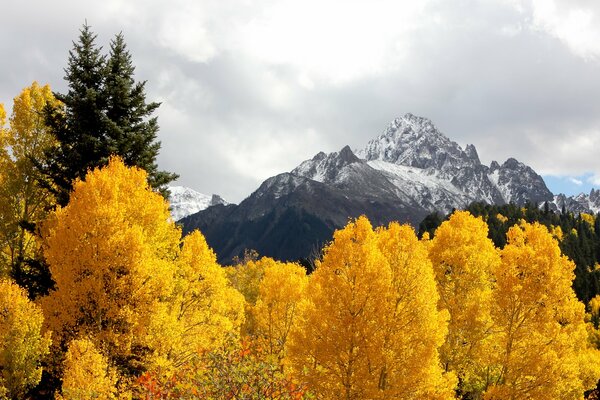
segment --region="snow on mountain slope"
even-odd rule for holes
[[[446,181],[463,194],[459,199],[452,199],[445,195],[439,195],[448,207],[461,207],[464,200],[500,204],[512,202],[522,204],[527,201],[538,202],[552,199],[552,195],[539,175],[529,167],[513,159],[509,159],[501,166],[493,161],[491,168],[481,164],[475,146],[469,145],[464,149],[441,133],[429,119],[407,114],[400,118],[396,118],[384,131],[380,136],[370,141],[365,148],[357,151],[357,155],[370,162],[377,160],[418,169],[421,174],[435,176],[440,181]]]
[[[581,212],[597,214],[600,210],[600,190],[592,189],[589,195],[584,193],[574,196],[567,196],[563,194],[556,195],[550,205],[550,207],[556,211],[562,211],[563,207],[567,211],[575,213],[581,213]]]
[[[474,200],[448,181],[440,178],[433,174],[429,174],[422,169],[413,167],[409,167],[378,160],[368,161],[368,165],[384,174],[388,179],[396,187],[398,196],[406,201],[409,199],[416,201],[430,212],[439,211],[447,213],[453,208],[466,206]]]
[[[491,168],[481,164],[475,146],[469,145],[464,149],[441,133],[430,120],[409,114],[394,120],[380,136],[368,142],[365,148],[353,152],[348,146],[339,151],[328,154],[321,152],[292,170],[291,174],[303,177],[342,189],[352,189],[354,193],[367,193],[378,196],[394,197],[402,203],[431,211],[449,212],[452,208],[461,208],[476,200],[491,204],[537,202],[548,201],[553,199],[542,178],[529,167],[511,158],[501,165],[493,161]]]
[[[227,205],[228,203],[219,196],[214,194],[211,196],[206,195],[189,188],[181,186],[169,186],[170,196],[169,200],[171,207],[171,213],[173,220],[177,221],[187,216],[207,208],[213,205],[220,204]]]

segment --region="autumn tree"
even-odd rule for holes
[[[481,218],[475,218],[469,212],[460,211],[455,213],[436,230],[434,237],[429,245],[429,256],[432,261],[440,296],[439,307],[449,313],[448,335],[444,344],[440,349],[441,361],[446,371],[455,371],[459,379],[459,392],[480,395],[487,385],[490,373],[488,358],[493,325],[490,312],[493,283],[493,272],[500,261],[498,253],[488,236],[488,227]]]
[[[162,365],[180,367],[200,352],[204,352],[220,347],[228,336],[239,338],[241,326],[244,320],[244,298],[229,282],[222,267],[217,263],[215,253],[209,248],[203,235],[199,231],[195,231],[184,238],[181,252],[176,261],[174,288],[168,302],[164,302],[151,326],[151,330],[157,330],[150,335],[149,340],[155,350],[163,359]]]
[[[252,309],[252,313],[256,324],[255,334],[258,345],[263,347],[268,354],[275,356],[278,361],[283,360],[285,347],[289,333],[296,321],[301,303],[304,299],[308,282],[305,269],[298,264],[277,262],[270,259],[263,259],[267,264],[264,270],[264,275],[259,285],[259,291],[256,303]]]
[[[38,241],[36,237],[36,227],[46,216],[50,207],[55,203],[50,192],[39,185],[40,174],[35,167],[34,162],[43,160],[45,152],[52,148],[55,143],[45,124],[44,111],[45,107],[57,107],[61,104],[55,99],[48,85],[40,86],[36,81],[30,86],[24,89],[14,100],[10,124],[0,136],[0,167],[3,172],[3,181],[0,187],[0,220],[2,224],[0,231],[0,269],[11,276],[21,285],[28,288],[31,297],[41,294],[46,294],[51,283],[47,270],[43,264]],[[0,128],[4,124],[0,115]]]
[[[105,352],[109,361],[119,367],[121,373],[128,375],[135,374],[146,367],[154,349],[149,347],[149,328],[162,308],[161,304],[170,298],[175,284],[175,261],[179,252],[180,232],[170,217],[168,203],[148,186],[146,172],[137,168],[128,168],[120,158],[112,158],[107,166],[88,172],[85,181],[76,180],[69,204],[56,210],[44,226],[44,252],[56,285],[54,290],[41,301],[47,319],[46,328],[54,332],[55,354],[60,354],[70,341],[79,337],[88,337],[97,348]]]
[[[91,399],[108,400],[116,398],[116,372],[109,365],[107,360],[96,348],[91,340],[87,339],[75,339],[69,343],[64,362],[64,370],[62,388],[62,396],[57,396],[59,400],[86,400]]]
[[[49,353],[50,339],[50,333],[42,334],[43,315],[41,309],[29,300],[25,291],[13,282],[4,278],[0,283],[0,398],[20,399],[24,398],[26,392],[40,381],[42,372],[41,361]]]
[[[152,102],[147,104],[145,97],[145,82],[135,82],[133,64],[122,35],[118,34],[111,43],[108,59],[96,43],[96,36],[87,24],[81,29],[78,41],[73,43],[73,48],[70,52],[65,79],[68,85],[68,93],[55,95],[61,102],[61,107],[49,107],[46,114],[46,122],[59,144],[46,152],[47,164],[37,164],[44,175],[46,186],[55,192],[58,203],[63,206],[67,204],[73,181],[84,178],[89,169],[106,165],[111,155],[119,155],[128,166],[136,166],[148,171],[147,179],[152,187],[166,193],[165,185],[178,176],[159,170],[155,161],[161,144],[156,139],[158,131],[157,119],[151,116],[160,104]]]
[[[501,253],[501,262],[495,270],[496,288],[493,293],[492,313],[499,336],[496,347],[491,353],[499,371],[485,395],[485,399],[547,399],[551,398],[570,399],[580,399],[585,389],[594,387],[600,374],[600,365],[597,350],[590,349],[584,319],[584,305],[578,301],[572,288],[574,264],[561,254],[558,244],[545,227],[539,224],[524,223],[510,229],[507,236],[508,241]]]
[[[432,264],[429,259],[426,245],[418,240],[411,226],[392,223],[387,228],[378,230],[379,247],[389,264],[392,272],[392,296],[384,340],[385,362],[380,378],[380,387],[386,391],[387,398],[417,399],[431,399],[452,398],[456,383],[453,373],[443,375],[439,357],[438,349],[444,342],[447,332],[447,313],[438,311],[437,306],[439,298]]]
[[[288,349],[289,363],[301,381],[306,382],[310,390],[325,399],[382,399],[398,397],[407,398],[450,398],[452,394],[437,362],[436,345],[440,343],[444,335],[445,323],[435,307],[437,297],[430,264],[412,231],[394,225],[379,234],[374,232],[366,217],[361,217],[335,233],[333,242],[325,249],[323,259],[310,278],[305,302],[297,324],[290,334]],[[410,311],[411,307],[424,307]],[[408,253],[396,255],[397,251]]]
[[[311,276],[307,293],[307,303],[297,326],[292,332],[288,349],[289,359],[299,377],[307,382],[311,390],[328,399],[338,398],[351,399],[378,398],[380,374],[384,362],[383,347],[385,338],[386,304],[391,297],[391,271],[384,257],[378,248],[377,237],[366,217],[361,217],[335,233],[333,243],[325,249],[323,259]]]
[[[258,299],[260,284],[264,276],[265,270],[268,266],[276,264],[275,260],[264,257],[259,259],[257,253],[248,253],[246,259],[232,266],[225,268],[226,274],[233,287],[243,295],[245,300],[245,313],[246,317],[242,329],[242,336],[251,336],[255,335],[257,329],[253,309]]]

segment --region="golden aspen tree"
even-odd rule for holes
[[[386,325],[384,348],[385,364],[380,372],[379,387],[386,392],[386,398],[419,399],[449,399],[454,397],[455,377],[451,374],[443,376],[439,358],[438,349],[444,342],[447,331],[447,312],[439,312],[437,308],[439,297],[436,286],[433,269],[424,243],[420,242],[410,226],[391,223],[388,228],[378,230],[379,247],[391,267],[392,276],[393,296]]]
[[[42,334],[43,315],[40,308],[29,300],[25,291],[13,282],[4,278],[0,283],[0,398],[22,399],[28,389],[39,383],[42,374],[41,361],[49,353],[50,339],[50,333]]]
[[[443,222],[428,245],[430,259],[433,264],[440,297],[439,308],[449,313],[448,335],[444,344],[440,349],[441,361],[446,371],[455,371],[459,379],[459,391],[478,395],[487,387],[490,372],[487,367],[491,337],[492,321],[490,313],[490,304],[493,285],[493,272],[499,263],[499,255],[488,235],[488,227],[481,218],[476,218],[466,211],[458,211],[453,214],[448,221]]]
[[[244,320],[244,297],[232,287],[225,274],[224,270],[217,262],[215,253],[209,247],[203,235],[196,230],[184,238],[181,252],[176,263],[175,284],[172,297],[169,302],[164,303],[164,318],[172,320],[166,323],[157,318],[153,326],[158,332],[152,332],[149,342],[155,342],[154,348],[174,366],[181,365],[198,352],[212,350],[222,345],[227,336],[239,337],[240,328]],[[171,329],[170,333],[159,333],[161,329]]]
[[[378,247],[378,238],[366,217],[361,217],[335,233],[333,242],[325,250],[322,262],[318,264],[315,272],[311,275],[307,291],[307,301],[296,326],[290,334],[288,349],[288,359],[299,380],[307,383],[310,390],[322,399],[372,399],[385,397],[380,387],[381,371],[385,363],[384,347],[386,331],[388,303],[393,299],[390,266]]]
[[[495,273],[496,287],[494,291],[492,313],[499,336],[496,347],[492,353],[500,372],[485,394],[485,399],[581,399],[585,389],[594,387],[600,372],[597,353],[589,348],[584,316],[584,305],[578,301],[572,288],[574,264],[561,254],[558,243],[543,225],[523,223],[511,228],[507,235],[508,243],[501,252],[502,263],[497,266]]]
[[[252,311],[256,325],[257,344],[262,347],[267,354],[276,356],[279,361],[283,359],[285,346],[289,333],[297,318],[300,304],[304,299],[308,282],[305,269],[298,264],[278,262],[268,259],[264,261],[269,264],[264,268],[264,276],[259,285],[259,294],[255,305]]]
[[[44,111],[47,106],[55,106],[59,104],[48,85],[40,86],[36,81],[30,86],[24,89],[14,100],[9,128],[4,130],[0,144],[0,166],[3,172],[4,180],[0,188],[0,219],[4,223],[0,233],[0,242],[2,246],[0,254],[0,268],[7,274],[11,274],[18,282],[27,286],[31,294],[37,294],[45,291],[45,287],[36,287],[40,285],[48,287],[47,283],[28,281],[39,279],[39,271],[32,271],[31,260],[40,259],[39,244],[33,232],[34,227],[46,217],[49,207],[55,202],[52,193],[40,185],[40,175],[35,166],[36,162],[43,163],[44,152],[54,145],[55,141],[45,124]],[[0,115],[0,129],[4,125],[5,115]]]
[[[125,374],[134,374],[147,366],[147,357],[154,352],[148,345],[148,331],[163,303],[169,300],[174,288],[175,261],[178,254],[181,234],[170,217],[168,203],[148,186],[146,172],[134,167],[127,167],[120,158],[112,157],[106,167],[88,172],[84,181],[77,180],[74,184],[69,204],[63,208],[59,207],[50,217],[44,227],[44,253],[56,285],[54,290],[41,300],[46,318],[46,327],[54,332],[56,351],[78,337],[87,337]]]
[[[233,266],[225,268],[226,274],[233,287],[243,295],[245,300],[245,314],[246,318],[242,327],[242,336],[254,336],[256,332],[256,322],[252,310],[258,300],[260,283],[264,276],[265,270],[268,266],[276,264],[276,261],[270,258],[264,258],[256,259],[257,255],[252,252],[245,261]]]
[[[64,370],[62,382],[62,396],[57,396],[59,400],[89,400],[93,399],[104,400],[116,399],[116,372],[109,365],[107,360],[96,348],[91,340],[87,339],[75,339],[69,343],[64,362]]]

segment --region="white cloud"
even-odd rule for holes
[[[578,186],[581,186],[583,184],[582,180],[578,179],[574,177],[568,177],[569,181]]]
[[[600,187],[600,174],[593,174],[595,175],[591,175],[588,179],[588,183],[590,183],[593,185]]]
[[[574,0],[532,0],[533,8],[533,20],[534,26],[546,32],[562,41],[576,54],[586,59],[597,59],[600,55],[600,16],[597,2]]]
[[[596,154],[600,144],[600,75],[597,70],[600,51],[600,3],[592,0],[466,0],[461,2],[392,0],[238,0],[234,1],[212,0],[109,0],[92,3],[61,0],[28,8],[15,1],[3,8],[4,24],[0,43],[5,57],[0,65],[0,102],[6,103],[34,79],[52,84],[54,89],[64,91],[63,73],[69,48],[86,17],[105,49],[112,35],[122,30],[131,49],[138,79],[147,79],[148,99],[164,102],[158,111],[161,145],[160,168],[180,173],[181,183],[208,193],[216,192],[233,201],[239,201],[267,176],[290,169],[319,150],[334,151],[347,144],[357,148],[379,133],[392,118],[409,111],[430,118],[446,135],[460,143],[475,143],[483,162],[514,157],[549,175],[580,177],[587,171],[595,172],[594,179],[600,186],[600,159]]]
[[[376,1],[347,1],[343,3],[332,0],[308,0],[300,2],[293,0],[283,0],[269,4],[242,28],[240,37],[242,48],[256,58],[268,64],[287,65],[297,68],[306,79],[323,79],[336,83],[340,83],[397,68],[407,55],[409,40],[412,31],[429,21],[430,17],[424,13],[430,1],[404,2],[382,0]]]

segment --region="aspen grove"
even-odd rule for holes
[[[560,227],[518,220],[508,228],[499,247],[497,231],[490,235],[492,221],[508,221],[503,215],[477,217],[467,211],[456,211],[420,238],[412,227],[395,222],[375,228],[365,215],[348,221],[318,253],[311,274],[299,263],[278,261],[249,251],[232,265],[222,266],[200,230],[184,236],[170,214],[166,185],[177,175],[158,169],[157,119],[151,116],[160,104],[145,101],[144,82],[134,82],[132,61],[121,34],[113,40],[108,60],[102,56],[89,27],[84,25],[67,67],[68,95],[58,95],[35,81],[15,98],[10,118],[0,103],[0,399],[344,399],[348,400],[381,399],[572,400],[600,398],[600,295],[580,302],[573,289],[575,263],[561,252],[564,237]],[[586,215],[580,223],[600,226],[594,215]]]

